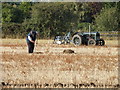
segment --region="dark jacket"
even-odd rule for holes
[[[29,41],[28,37],[29,35],[34,42],[36,39],[36,35],[37,35],[36,31],[31,31],[27,36],[26,41],[27,39],[27,43],[30,43],[30,39]]]

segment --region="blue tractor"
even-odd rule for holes
[[[72,43],[76,46],[83,45],[81,44],[86,45],[97,45],[101,46],[105,45],[105,41],[104,40],[100,38],[100,33],[98,32],[86,32],[80,33],[82,32],[78,32],[74,34],[72,38]]]
[[[56,44],[68,44],[72,43],[76,46],[83,45],[97,45],[101,46],[105,45],[105,41],[104,40],[100,38],[100,33],[98,32],[82,32],[84,33],[80,32],[77,32],[72,35],[72,36],[71,38],[71,34],[70,31],[67,35],[63,36],[55,36],[54,41],[53,43]]]

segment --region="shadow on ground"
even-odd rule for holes
[[[35,52],[32,54],[43,54],[43,52]]]

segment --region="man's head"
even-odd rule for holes
[[[38,32],[37,31],[33,31],[33,30],[29,33],[34,34],[38,34]]]
[[[33,30],[29,33],[33,36],[35,36],[39,33],[37,31],[33,31]]]

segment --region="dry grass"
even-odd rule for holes
[[[1,39],[2,43],[0,44],[5,45],[26,45],[26,39]],[[40,39],[42,40],[38,40],[36,41],[40,44],[52,43],[54,41],[52,40],[44,40]]]
[[[5,45],[18,45],[18,46],[22,45],[26,45],[26,39],[1,39],[2,43],[0,44]],[[119,44],[118,45],[118,40],[105,40],[106,45],[109,46],[118,46]],[[37,40],[37,41],[39,45],[44,44],[52,44],[53,42],[53,40],[44,40],[40,39],[42,40]],[[70,46],[70,45],[69,44],[69,46]]]
[[[117,40],[107,40],[106,43],[106,45],[111,46],[119,46],[119,41]]]
[[[34,84],[41,88],[41,87],[45,88],[46,87],[65,87],[70,88],[70,87],[74,88],[76,84],[77,85],[79,85],[75,87],[82,87],[84,88],[87,83],[88,87],[115,87],[118,83],[118,48],[116,47],[102,46],[104,47],[97,46],[91,47],[93,46],[83,46],[75,47],[71,45],[53,45],[51,40],[41,40],[40,39],[39,44],[35,49],[35,53],[33,54],[28,54],[27,52],[27,48],[25,45],[25,40],[4,40],[3,45],[3,50],[0,50],[0,52],[2,56],[2,62],[0,62],[0,63],[2,67],[2,72],[1,70],[3,77],[3,82],[10,84],[18,84],[16,85],[23,84]],[[71,49],[75,51],[75,53],[71,54],[63,54],[64,49]],[[19,87],[27,87],[23,85]],[[34,85],[30,87],[35,87]],[[67,84],[66,85],[66,86],[63,85]]]

